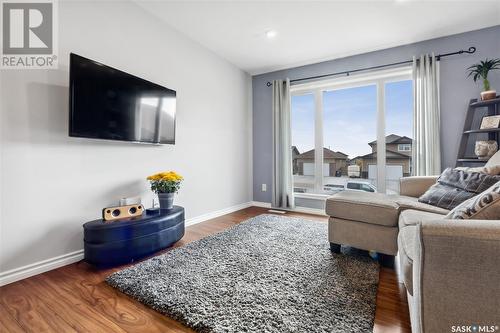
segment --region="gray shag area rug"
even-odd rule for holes
[[[109,284],[152,308],[181,322],[199,332],[372,332],[375,312],[379,265],[366,255],[334,254],[330,252],[327,233],[327,223],[265,214],[250,219],[222,232],[191,243],[113,274],[106,279]]]

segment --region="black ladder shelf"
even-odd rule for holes
[[[468,163],[486,163],[486,160],[481,160],[474,156],[469,157],[465,156],[470,135],[485,133],[488,133],[488,140],[496,140],[500,148],[500,128],[485,129],[473,128],[474,116],[478,110],[486,108],[485,116],[500,115],[500,98],[498,95],[495,99],[484,101],[479,101],[475,99],[470,100],[464,124],[464,128],[460,143],[458,154],[456,162],[456,166],[461,166]]]

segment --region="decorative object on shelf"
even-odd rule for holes
[[[471,66],[467,68],[469,72],[468,77],[472,76],[475,83],[479,78],[482,78],[484,90],[481,93],[481,98],[484,102],[484,100],[490,100],[496,98],[496,91],[490,88],[490,84],[487,77],[489,72],[493,70],[500,70],[500,58],[494,59],[487,59]]]
[[[119,202],[120,207],[121,206],[132,205],[137,205],[141,204],[141,197],[139,196],[135,196],[137,197],[131,197],[121,198]]]
[[[500,115],[496,115],[492,116],[487,116],[483,117],[481,122],[480,129],[495,129],[500,127]]]
[[[139,216],[142,215],[144,209],[141,204],[136,204],[132,205],[128,205],[112,207],[103,208],[102,212],[102,216],[104,221],[110,221]]]
[[[169,171],[165,172],[162,172],[152,175],[146,178],[150,181],[151,190],[157,194],[160,204],[160,209],[172,209],[173,205],[174,197],[175,193],[177,193],[180,187],[183,177],[175,172],[173,171]]]
[[[471,99],[466,113],[463,130],[460,141],[455,167],[466,166],[478,166],[486,163],[487,159],[480,159],[476,156],[470,156],[469,151],[474,147],[470,147],[469,143],[474,143],[479,140],[491,140],[496,141],[498,146],[500,146],[500,128],[488,128],[494,125],[494,118],[500,116],[500,98],[495,98],[495,99],[484,101],[479,101],[476,99]],[[481,128],[475,120],[480,117],[484,117],[484,126],[482,121]],[[481,137],[476,137],[476,135],[481,135]]]
[[[487,160],[496,153],[498,149],[498,145],[496,141],[494,140],[488,140],[486,141],[476,141],[475,146],[475,153],[479,160]]]

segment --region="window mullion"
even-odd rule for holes
[[[386,153],[385,130],[385,84],[382,80],[377,82],[377,149],[377,192],[382,193],[386,193]]]

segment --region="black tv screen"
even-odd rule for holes
[[[176,91],[170,89],[72,53],[70,57],[70,101],[69,135],[73,137],[79,137],[137,142],[159,144],[175,144],[175,136]]]

